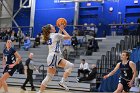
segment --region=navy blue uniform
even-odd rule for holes
[[[122,61],[120,64],[121,75],[119,79],[119,84],[120,82],[123,86],[123,90],[126,92],[128,92],[130,88],[128,85],[128,81],[129,83],[130,81],[131,80],[133,76],[133,72],[130,66],[129,65],[130,60],[129,62],[128,60],[127,64],[122,64]]]
[[[9,68],[9,65],[14,64],[15,61],[16,63],[16,58],[14,54],[16,51],[15,49],[11,47],[8,51],[6,47],[3,51],[3,55],[6,62],[6,66],[4,70],[3,74],[7,72],[11,75],[9,76],[12,76],[16,70],[17,66],[17,65],[12,68]]]

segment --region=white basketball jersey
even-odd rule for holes
[[[49,53],[56,52],[57,53],[61,53],[60,46],[61,40],[63,39],[63,35],[59,33],[50,33],[50,38],[47,43],[48,43],[49,47]]]

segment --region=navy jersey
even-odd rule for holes
[[[131,80],[133,76],[133,72],[130,66],[129,67],[129,62],[128,60],[127,64],[122,64],[122,62],[120,63],[121,77],[128,80]]]
[[[3,54],[6,61],[6,64],[13,64],[16,60],[16,58],[14,54],[16,51],[15,49],[11,47],[8,51],[6,48],[3,50]]]

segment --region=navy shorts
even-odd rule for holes
[[[9,65],[6,65],[5,70],[4,68],[3,74],[8,72],[11,77],[17,69],[17,65],[12,68],[9,68]]]
[[[119,84],[120,82],[123,86],[123,90],[126,92],[130,92],[129,91],[131,87],[128,86],[128,82],[131,82],[129,81],[124,80],[126,79],[120,78],[119,79]]]

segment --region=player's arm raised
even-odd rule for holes
[[[64,39],[71,39],[71,37],[66,31],[64,28],[64,25],[62,25],[58,28],[65,34],[63,35]]]

